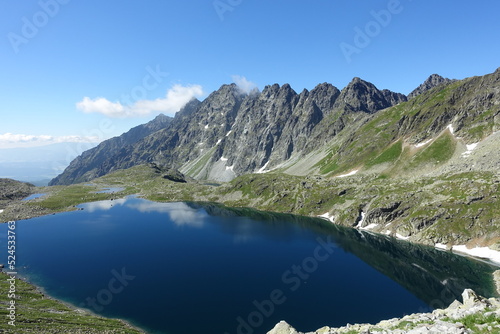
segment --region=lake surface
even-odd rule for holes
[[[486,296],[495,295],[491,275],[496,268],[491,265],[430,248],[333,225],[320,219],[265,213],[247,209],[230,209],[211,204],[159,203],[129,197],[125,199],[82,204],[84,210],[20,221],[16,223],[18,271],[30,281],[44,288],[48,294],[104,316],[126,319],[151,333],[188,334],[265,333],[281,320],[285,320],[301,331],[312,331],[324,326],[341,326],[349,323],[374,322],[415,312],[429,311],[433,307],[444,307],[459,297],[464,288],[469,287]],[[1,245],[6,239],[6,223],[0,226]]]
[[[33,194],[21,200],[23,201],[27,201],[39,198],[45,195],[46,194],[40,193],[36,194]]]
[[[120,192],[124,190],[126,188],[118,187],[112,187],[110,188],[105,188],[100,191],[95,192],[98,193],[106,193],[110,194]]]

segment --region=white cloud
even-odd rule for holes
[[[247,94],[251,92],[253,89],[257,88],[257,85],[254,83],[248,80],[247,79],[246,77],[237,75],[233,75],[232,78],[235,84],[239,87],[241,91]]]
[[[183,107],[191,100],[196,97],[201,97],[204,93],[202,87],[199,85],[184,86],[177,84],[168,90],[165,97],[152,100],[140,100],[131,105],[124,105],[120,102],[113,102],[101,97],[94,99],[86,97],[81,101],[76,104],[77,108],[85,113],[101,113],[108,117],[118,118],[147,116],[154,113],[163,113],[172,115]]]
[[[86,113],[101,113],[107,116],[112,117],[119,117],[125,112],[125,108],[119,102],[113,103],[104,98],[89,99],[89,97],[85,97],[82,101],[78,102],[76,106],[80,110]]]
[[[100,141],[99,137],[88,137],[71,135],[67,136],[36,135],[16,134],[8,133],[0,134],[0,148],[30,147],[33,147],[58,143],[96,143]]]

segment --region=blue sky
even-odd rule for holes
[[[329,82],[341,89],[354,77],[360,77],[378,86],[407,94],[433,73],[457,79],[490,73],[500,66],[500,3],[496,1],[434,1],[412,0],[355,1],[351,0],[193,0],[187,1],[151,0],[105,1],[85,0],[0,0],[0,147],[14,147],[61,141],[77,141],[90,136],[99,141],[120,134],[133,126],[147,122],[161,112],[171,114],[193,95],[202,99],[225,83],[238,82],[243,86],[255,85],[262,90],[266,84],[289,83],[298,92],[324,82]]]

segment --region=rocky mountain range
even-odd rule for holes
[[[490,75],[456,81],[433,75],[409,95],[410,101],[405,95],[386,90],[380,90],[371,83],[355,78],[341,91],[329,83],[320,84],[310,91],[304,90],[298,94],[287,84],[280,86],[276,84],[265,87],[262,92],[255,90],[246,95],[235,84],[225,85],[211,94],[203,101],[193,100],[177,113],[173,119],[163,115],[120,136],[106,141],[75,159],[63,173],[51,181],[51,185],[69,184],[88,181],[113,171],[151,162],[177,169],[194,178],[219,181],[229,181],[240,175],[282,168],[293,174],[311,173],[310,165],[299,163],[300,168],[289,168],[310,154],[316,152],[313,160],[317,162],[332,154],[332,146],[336,148],[335,161],[340,162],[347,158],[356,158],[358,154],[353,152],[352,142],[372,146],[376,152],[400,137],[411,142],[417,142],[436,135],[451,123],[456,131],[466,131],[465,137],[480,139],[493,131],[495,110],[491,110],[498,98],[498,71]],[[366,137],[358,131],[367,122],[378,118],[382,110],[403,103],[406,110],[396,121],[385,125],[390,127],[382,130],[389,139],[379,143]],[[450,93],[443,102],[438,100],[445,94]]]
[[[386,90],[379,90],[372,84],[355,77],[350,84],[341,91],[327,83],[320,84],[311,91],[305,90],[298,94],[287,84],[266,86],[262,92],[255,90],[248,94],[243,93],[235,84],[224,85],[201,102],[194,99],[177,113],[172,120],[162,115],[148,123],[135,128],[124,134],[106,141],[75,159],[65,171],[52,181],[50,185],[67,184],[87,181],[117,169],[121,169],[148,162],[154,162],[180,169],[189,175],[199,179],[211,179],[221,181],[228,181],[239,175],[275,167],[286,162],[293,156],[303,156],[329,141],[353,121],[407,100],[405,95]]]

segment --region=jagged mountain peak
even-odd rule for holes
[[[175,118],[183,117],[184,116],[188,116],[192,114],[202,102],[195,98],[193,98],[183,107],[175,114]]]
[[[408,99],[414,98],[415,97],[435,87],[455,81],[451,79],[445,78],[437,74],[432,74],[418,87],[414,90],[408,95]]]
[[[262,92],[260,97],[265,99],[276,98],[283,98],[287,99],[293,96],[296,96],[297,94],[288,83],[284,84],[281,86],[276,83],[272,85],[267,85]]]
[[[159,114],[151,121],[156,122],[160,122],[170,119],[171,117],[164,115],[166,114],[161,113]]]
[[[372,92],[377,91],[378,91],[377,87],[373,84],[358,77],[354,77],[348,85],[342,89],[342,92],[355,92],[355,94],[360,95],[372,91]]]
[[[339,97],[335,106],[343,109],[347,111],[356,112],[361,111],[367,113],[373,113],[379,110],[384,109],[400,102],[406,101],[406,97],[402,94],[397,93],[387,90],[380,91],[374,84],[363,80],[356,76],[341,92]]]

